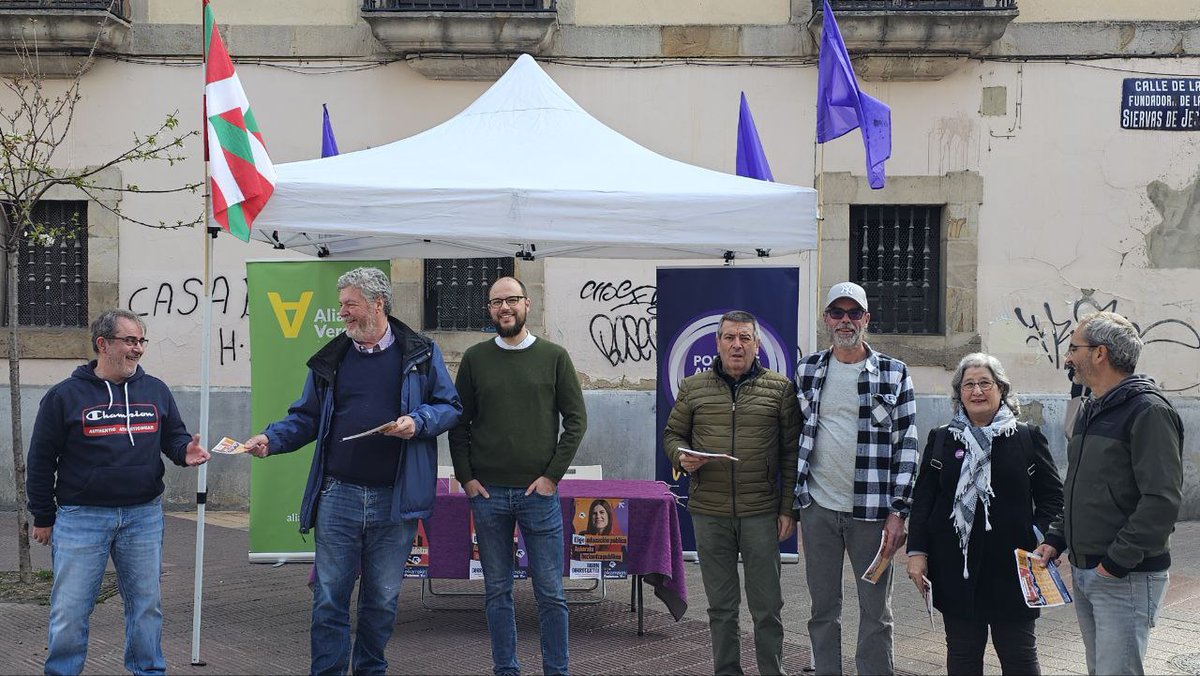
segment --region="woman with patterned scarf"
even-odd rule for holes
[[[1014,548],[1032,551],[1063,505],[1062,484],[1046,439],[1038,428],[1016,421],[1019,407],[1001,362],[991,355],[976,353],[964,357],[953,374],[950,394],[955,415],[949,425],[930,431],[914,493],[908,536],[908,574],[923,596],[932,582],[935,606],[944,616],[948,674],[981,674],[989,631],[1004,674],[1040,674],[1034,626],[1039,610],[1027,607],[1016,572]]]

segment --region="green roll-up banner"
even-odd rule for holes
[[[320,348],[345,329],[338,315],[337,277],[350,269],[363,266],[376,267],[391,275],[388,261],[294,261],[247,262],[247,277],[251,350],[251,418],[254,433],[262,431],[267,425],[286,416],[288,407],[300,396],[307,373],[306,362]],[[301,535],[298,529],[301,502],[314,451],[311,444],[292,453],[252,460],[250,495],[250,562],[312,561],[314,549],[312,533]]]

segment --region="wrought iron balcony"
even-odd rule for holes
[[[106,54],[120,51],[130,27],[128,0],[0,0],[0,74],[21,74],[31,66],[47,77],[73,77],[88,67],[96,54]],[[21,55],[33,55],[37,57],[31,60]]]
[[[829,0],[856,71],[860,77],[869,80],[929,80],[942,78],[965,64],[968,58],[983,53],[1004,34],[1008,24],[1018,15],[1017,0]],[[824,4],[819,0],[814,0],[813,19],[809,26],[814,39],[819,39]]]
[[[879,11],[894,12],[917,11],[983,11],[1016,9],[1016,0],[830,0],[831,7],[835,12],[850,11]],[[822,5],[821,0],[814,0],[814,13],[821,11]]]
[[[459,11],[480,12],[554,11],[556,0],[363,0],[362,12],[384,11],[389,12],[422,11],[436,11],[455,12]]]
[[[362,0],[361,13],[378,41],[392,53],[404,55],[411,66],[427,77],[451,79],[492,79],[502,72],[516,55],[522,53],[538,54],[549,44],[557,19],[555,0]]]
[[[123,19],[129,19],[128,0],[0,0],[0,10],[51,10],[67,12],[85,11],[94,12],[107,12],[116,17]]]

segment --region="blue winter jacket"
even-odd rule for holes
[[[399,440],[402,453],[394,483],[391,518],[394,522],[428,517],[432,512],[436,489],[437,450],[436,437],[456,425],[462,412],[462,405],[439,348],[431,339],[416,332],[395,318],[387,317],[396,340],[390,349],[403,350],[401,409],[415,421],[417,431],[412,439]],[[325,457],[330,445],[336,374],[347,351],[352,348],[352,340],[343,333],[333,339],[307,361],[309,372],[300,398],[290,406],[287,417],[268,426],[263,433],[268,437],[270,454],[292,452],[316,440],[316,446],[300,512],[300,533],[307,533],[315,525],[318,496],[324,481]]]

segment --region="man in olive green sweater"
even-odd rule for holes
[[[496,281],[489,290],[488,310],[499,336],[468,348],[460,364],[456,384],[464,409],[458,426],[449,433],[450,450],[456,474],[470,500],[485,583],[485,607],[496,674],[519,674],[512,589],[514,523],[520,527],[525,541],[535,596],[538,603],[544,674],[569,673],[568,616],[562,579],[563,553],[563,520],[556,487],[575,455],[586,428],[586,414],[581,386],[569,355],[562,347],[530,334],[525,325],[530,303],[524,284],[507,276]]]
[[[795,533],[796,515],[792,508],[797,476],[800,423],[795,389],[789,378],[760,366],[757,360],[759,342],[758,323],[752,314],[733,310],[722,317],[717,330],[717,357],[713,369],[684,379],[664,432],[664,449],[674,467],[690,474],[688,509],[691,515],[706,594],[715,674],[741,674],[738,618],[741,594],[738,570],[739,553],[744,566],[746,598],[753,622],[757,666],[760,674],[783,674],[783,643],[781,571],[778,543]],[[734,456],[735,460],[693,455],[682,449]]]
[[[1065,360],[1076,381],[1093,391],[1077,417],[1068,447],[1064,513],[1052,523],[1038,554],[1047,562],[1069,549],[1076,611],[1084,643],[1089,674],[1141,674],[1151,628],[1167,589],[1171,559],[1169,543],[1182,501],[1182,424],[1178,414],[1149,377],[1134,373],[1143,343],[1136,327],[1124,317],[1109,311],[1083,316],[1070,339]]]

